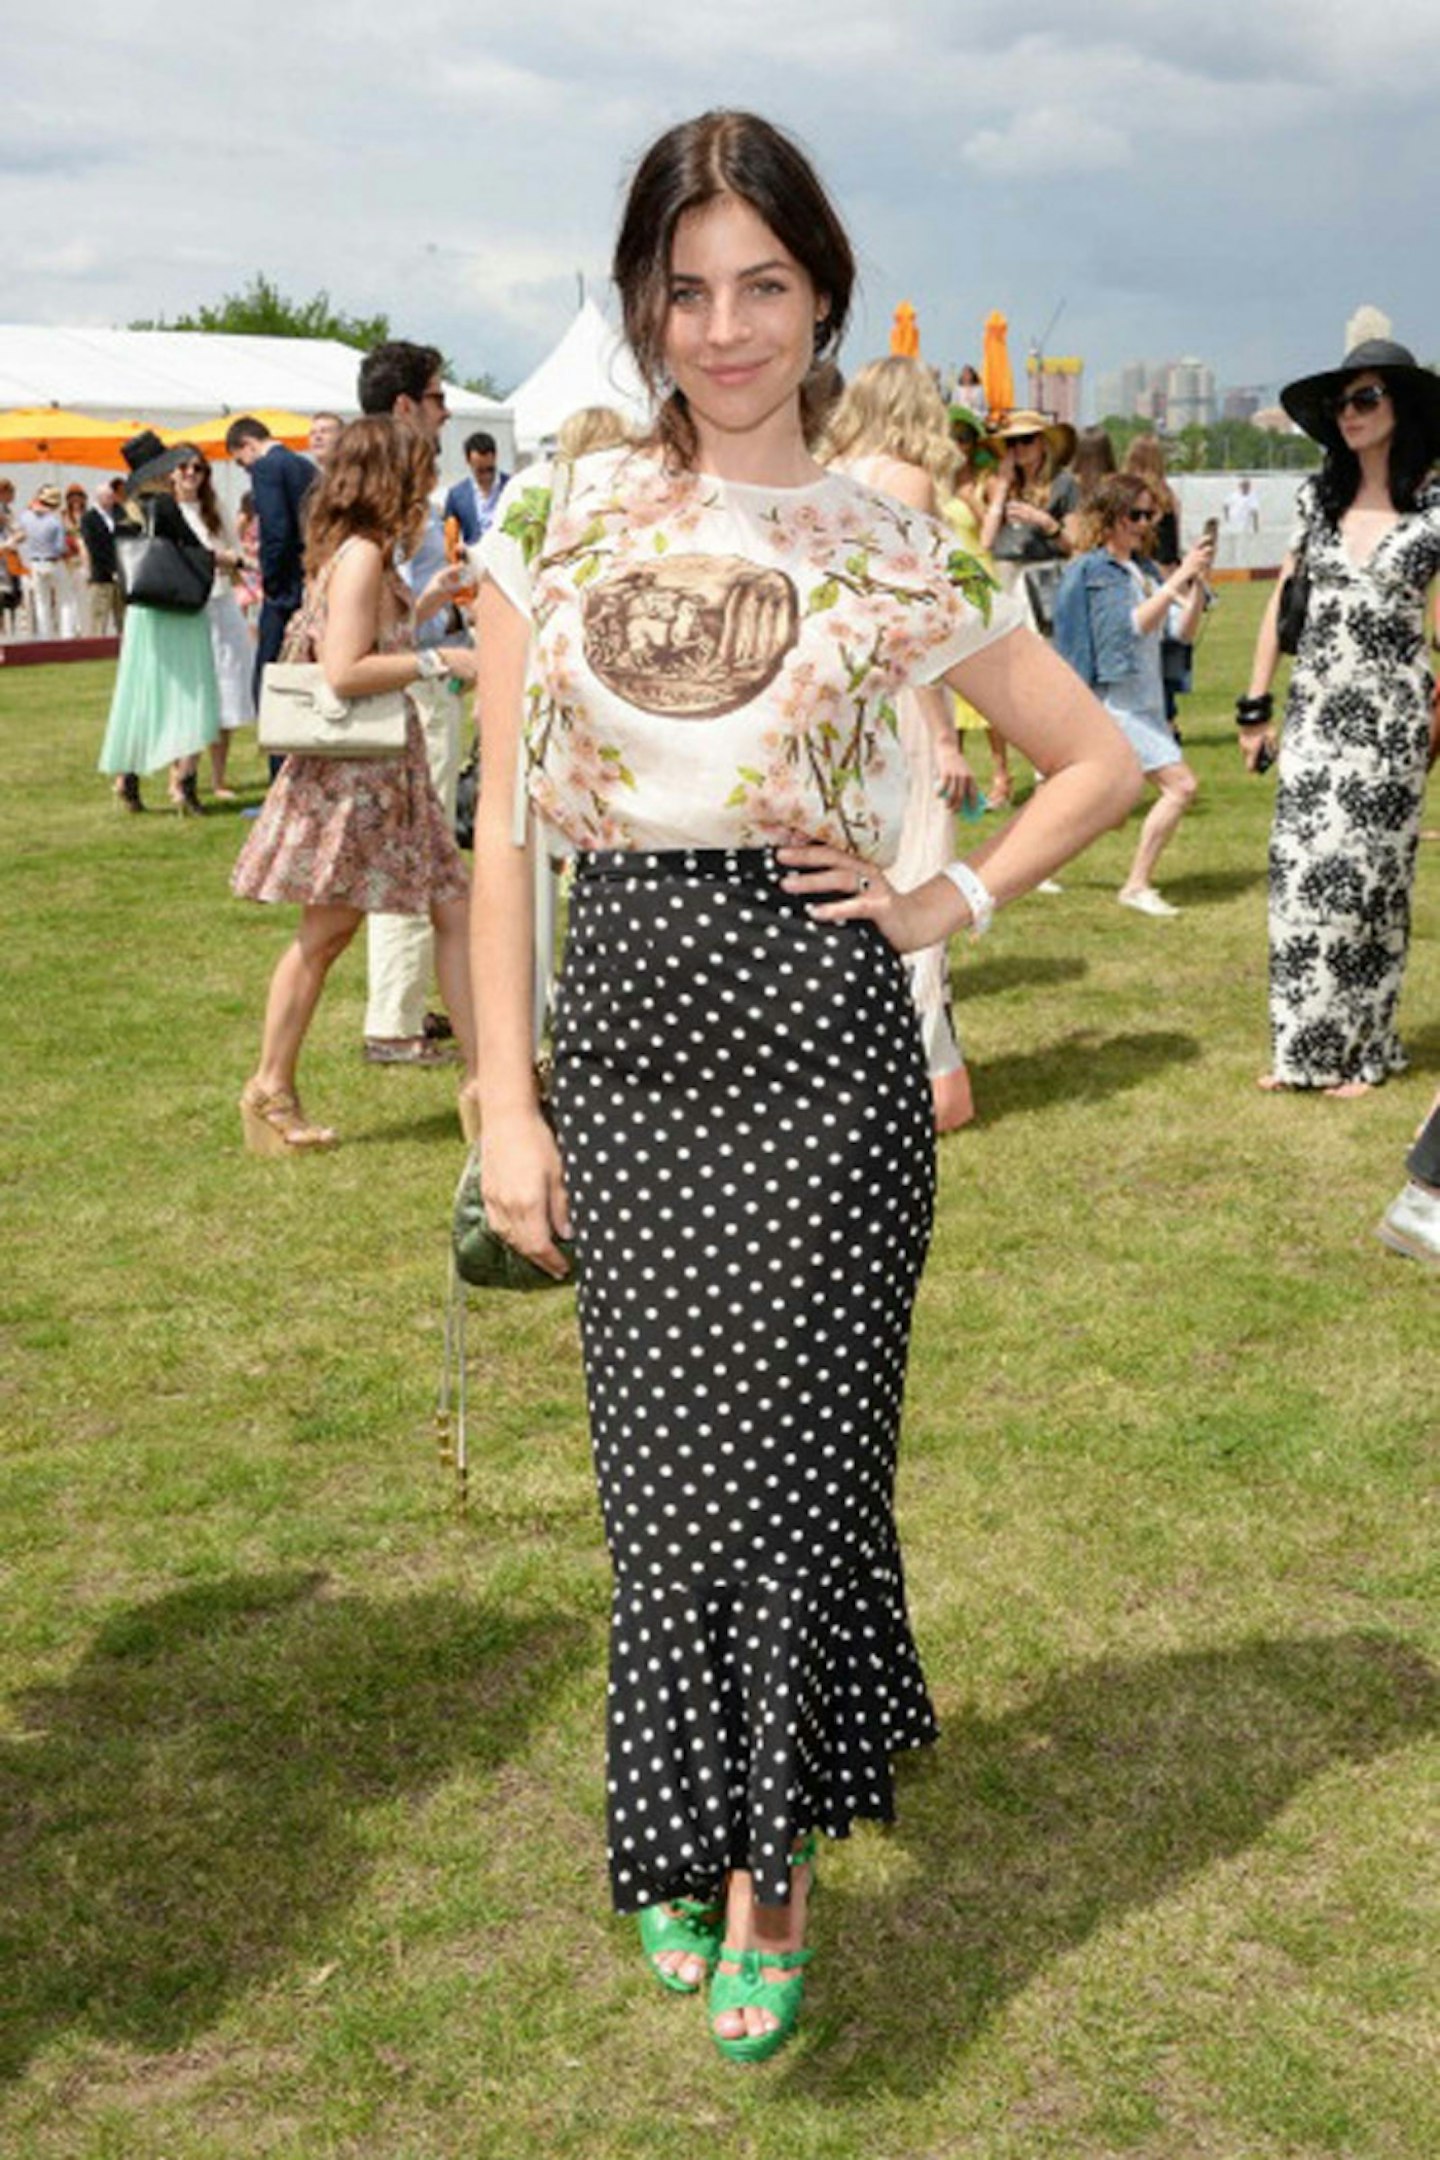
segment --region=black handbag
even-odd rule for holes
[[[1055,599],[1066,565],[1062,559],[1052,559],[1025,566],[1022,571],[1022,582],[1029,604],[1035,628],[1040,635],[1048,639],[1053,636]]]
[[[126,604],[180,613],[200,613],[209,602],[215,575],[214,551],[196,541],[184,542],[156,532],[147,519],[147,529],[139,534],[116,534],[117,579]]]
[[[1303,542],[1291,573],[1282,583],[1278,598],[1276,618],[1277,643],[1281,653],[1292,656],[1297,653],[1305,625],[1310,595],[1310,576]]]
[[[473,750],[460,769],[457,777],[454,828],[457,845],[463,850],[473,850],[475,817],[478,792],[478,753]]]

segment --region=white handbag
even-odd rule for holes
[[[319,663],[274,663],[263,668],[257,726],[258,745],[265,752],[348,759],[394,757],[405,749],[408,709],[404,693],[399,690],[351,699],[340,697],[330,686]]]

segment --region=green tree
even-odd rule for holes
[[[131,322],[132,330],[169,329],[194,332],[332,339],[365,350],[390,338],[389,316],[355,317],[333,309],[327,292],[321,291],[302,303],[285,296],[274,282],[258,271],[242,293],[224,295],[219,302],[176,317]]]

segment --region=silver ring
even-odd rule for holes
[[[861,874],[857,874],[856,889],[857,893],[863,893],[868,890],[871,882],[867,875]]]

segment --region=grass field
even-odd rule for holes
[[[276,1165],[242,1154],[235,1105],[285,918],[227,898],[239,817],[122,819],[93,770],[111,671],[98,665],[0,671],[6,996],[4,1361],[0,2149],[11,2160],[646,2160],[711,2153],[757,2160],[1431,2160],[1440,2147],[1440,1684],[1434,1281],[1370,1234],[1440,1070],[1440,848],[1424,849],[1405,1011],[1413,1074],[1358,1103],[1265,1096],[1264,844],[1271,783],[1241,778],[1230,722],[1259,596],[1231,587],[1205,643],[1186,739],[1204,791],[1161,871],[1181,918],[1150,923],[1113,902],[1133,832],[1108,839],[962,957],[962,1017],[982,1120],[944,1144],[939,1228],[919,1307],[900,1495],[915,1622],[945,1729],[934,1755],[902,1765],[899,1825],[824,1851],[804,2038],[770,2069],[745,2074],[712,2054],[698,2008],[653,1989],[603,1895],[601,1723],[607,1607],[570,1295],[472,1304],[473,1501],[457,1515],[432,1433],[448,1202],[460,1155],[451,1079],[361,1063],[362,958],[343,962],[307,1053],[306,1100],[346,1136],[333,1158]]]

